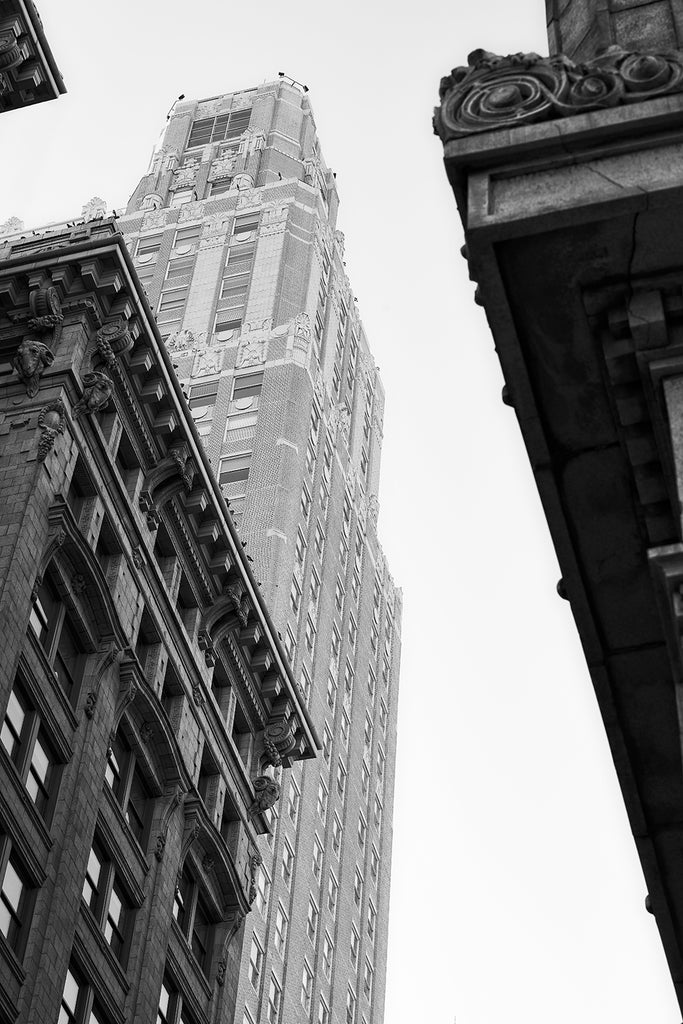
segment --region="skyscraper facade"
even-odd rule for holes
[[[258,882],[257,911],[247,919],[235,1018],[238,1024],[297,1022],[380,1024],[383,1014],[389,896],[401,604],[377,537],[378,490],[384,395],[344,267],[344,238],[336,228],[338,200],[335,179],[323,160],[306,91],[282,78],[249,90],[175,105],[161,143],[119,222],[188,398],[199,433],[235,519],[322,742],[322,755],[308,766],[296,765],[274,811]]]

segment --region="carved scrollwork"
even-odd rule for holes
[[[121,316],[105,323],[97,332],[97,348],[106,365],[110,366],[114,364],[116,356],[128,351],[132,347],[133,341],[125,321]]]
[[[294,725],[291,719],[287,721],[272,722],[268,725],[264,733],[264,750],[274,766],[279,766],[282,762],[282,758],[290,754],[295,749],[296,743]]]
[[[501,56],[479,49],[468,56],[468,67],[458,67],[442,80],[440,90],[441,107],[435,110],[434,129],[444,142],[486,131],[513,127],[636,102],[662,95],[683,91],[683,54],[676,52],[656,54],[627,51],[618,46],[610,46],[598,56],[578,65],[561,54],[545,58],[532,52]]]

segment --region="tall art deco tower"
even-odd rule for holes
[[[343,234],[335,230],[338,200],[334,177],[323,162],[309,100],[300,88],[281,79],[248,90],[176,105],[149,171],[140,182],[120,222],[223,491],[229,503],[323,744],[319,759],[293,769],[264,848],[255,913],[247,917],[236,1024],[318,1023],[380,1024],[383,1019],[402,596],[391,579],[376,533],[384,396],[344,268]]]

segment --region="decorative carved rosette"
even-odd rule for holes
[[[434,129],[443,142],[487,131],[518,126],[649,99],[656,96],[683,91],[683,55],[679,53],[647,54],[627,51],[618,46],[611,46],[598,56],[585,63],[577,64],[562,55],[544,58],[534,53],[499,56],[483,50],[475,50],[468,58],[468,66],[455,68],[440,84],[441,107],[435,110]]]
[[[296,746],[296,741],[292,721],[283,721],[268,724],[264,734],[264,745],[266,753],[275,767],[280,765],[283,757],[293,752]]]
[[[97,348],[105,363],[109,366],[113,365],[116,357],[132,348],[133,342],[125,320],[120,316],[105,323],[97,332]]]

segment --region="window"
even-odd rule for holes
[[[374,940],[376,923],[376,910],[371,900],[369,899],[367,911],[367,932],[369,937]]]
[[[363,877],[360,869],[356,866],[354,881],[353,895],[356,906],[360,907],[362,899],[363,885]]]
[[[382,809],[383,811],[382,802],[380,797],[376,795],[374,805],[374,817],[375,825],[379,828],[381,827],[382,815]]]
[[[328,882],[328,908],[333,917],[336,913],[339,887],[338,882],[333,872],[330,871]]]
[[[275,920],[274,939],[275,948],[281,956],[284,956],[288,927],[288,918],[281,904],[278,904]]]
[[[328,676],[326,697],[328,705],[331,711],[334,711],[336,702],[337,684],[335,677],[330,673]]]
[[[211,419],[218,391],[219,383],[218,379],[205,383],[193,385],[189,389],[188,404],[195,422],[205,419]]]
[[[183,996],[170,978],[166,975],[162,982],[156,1024],[195,1024],[195,1018],[185,1006]]]
[[[175,892],[173,914],[199,965],[203,970],[208,966],[213,935],[213,927],[206,902],[201,894],[199,884],[186,866],[182,872],[179,884]]]
[[[321,583],[320,578],[314,568],[311,573],[309,595],[309,604],[311,607],[314,614],[317,614]]]
[[[345,589],[342,579],[338,576],[336,581],[335,590],[335,607],[340,616],[343,614],[343,609]]]
[[[319,910],[312,897],[309,900],[307,920],[307,934],[311,942],[315,945],[319,918]]]
[[[314,471],[316,455],[315,447],[310,440],[308,441],[305,459],[305,464],[308,474],[312,475]]]
[[[357,625],[355,619],[350,615],[348,626],[348,639],[351,650],[355,650],[356,643],[357,639]]]
[[[296,561],[299,566],[303,566],[305,558],[306,548],[307,545],[305,537],[300,529],[297,531],[297,539],[295,545],[295,555]]]
[[[53,784],[56,780],[56,759],[37,713],[31,706],[18,682],[15,683],[9,697],[7,709],[0,733],[0,740],[16,767],[30,797],[39,812],[44,815],[48,807]]]
[[[31,885],[23,867],[7,842],[4,858],[3,856],[4,868],[0,890],[0,931],[12,948],[19,954],[27,934],[31,911]]]
[[[339,857],[341,845],[342,831],[342,825],[337,814],[335,813],[332,826],[332,843],[333,851],[337,857]]]
[[[361,849],[364,850],[367,836],[367,823],[361,812],[358,821],[358,842]]]
[[[382,698],[380,701],[379,718],[380,726],[383,732],[386,733],[388,713],[387,705]]]
[[[344,800],[346,793],[347,771],[346,767],[341,759],[338,761],[336,781],[338,793],[342,801]]]
[[[66,977],[57,1024],[105,1024],[105,1018],[95,998],[93,988],[86,983],[75,966],[70,965]]]
[[[160,248],[163,237],[162,232],[149,235],[143,236],[138,239],[135,255],[137,261],[141,263],[146,263],[151,262],[156,259]]]
[[[324,823],[326,818],[328,801],[328,790],[326,785],[322,779],[319,782],[317,802],[317,809],[319,817]]]
[[[296,638],[291,626],[288,625],[285,632],[285,637],[283,643],[286,652],[290,662],[294,661],[296,646]]]
[[[306,1013],[310,1013],[313,985],[313,973],[307,961],[304,960],[302,977],[301,1004]]]
[[[74,702],[76,697],[75,688],[80,679],[83,662],[83,647],[69,617],[67,610],[51,580],[47,576],[39,588],[31,610],[29,622],[31,629],[44,649],[49,660],[62,687]]]
[[[324,855],[324,850],[316,833],[314,839],[313,850],[312,871],[318,882],[320,882]]]
[[[361,767],[361,788],[363,797],[367,798],[369,794],[370,778],[370,771],[364,760]]]
[[[251,108],[243,108],[227,113],[208,118],[195,120],[192,124],[187,149],[206,145],[215,142],[220,142],[239,137],[248,127],[251,114]]]
[[[384,751],[380,745],[378,745],[377,750],[376,758],[377,774],[379,780],[383,780],[384,776],[385,764],[385,755]]]
[[[241,327],[241,319],[234,319],[229,312],[223,313],[219,311],[216,316],[214,327],[214,336],[218,342],[229,341],[232,337],[235,331]]]
[[[233,381],[232,401],[238,403],[246,403],[247,398],[250,400],[246,407],[250,407],[251,399],[259,397],[262,391],[263,379],[263,371],[259,371],[240,375],[235,377]]]
[[[372,700],[374,698],[376,687],[376,675],[373,669],[370,666],[368,673],[368,694]]]
[[[350,985],[347,990],[346,1011],[346,1024],[354,1024],[356,1015],[357,1001],[356,995]]]
[[[358,604],[359,600],[361,582],[361,578],[359,573],[354,569],[352,576],[351,586],[352,590],[352,596],[355,603]]]
[[[348,753],[350,745],[350,720],[345,710],[342,714],[340,726],[341,739],[344,748]]]
[[[330,1011],[328,1006],[323,997],[321,995],[320,999],[317,1020],[318,1024],[330,1024]]]
[[[116,957],[123,962],[125,958],[128,933],[132,918],[133,909],[117,875],[115,865],[97,838],[96,838],[89,855],[82,895],[84,901],[92,913]]]
[[[310,615],[308,615],[306,620],[305,633],[305,644],[309,655],[313,656],[316,636],[316,626],[314,621]]]
[[[225,177],[210,183],[210,187],[209,196],[212,197],[228,192],[232,187],[233,177]]]
[[[270,878],[264,866],[260,864],[257,882],[256,905],[261,915],[265,917],[266,910],[270,889]]]
[[[147,810],[150,793],[133,753],[121,729],[119,729],[107,754],[107,764],[105,770],[105,779],[119,804],[129,826],[139,843],[143,844],[145,837],[147,821]]]
[[[294,852],[288,841],[285,839],[283,846],[282,859],[282,876],[286,885],[289,886],[292,878],[294,859]]]
[[[373,844],[371,851],[370,860],[370,870],[372,879],[376,883],[378,879],[378,876],[380,860],[378,852]]]
[[[290,819],[295,826],[297,825],[301,796],[298,786],[294,778],[290,778],[290,782],[288,794],[287,813]]]
[[[320,559],[322,559],[324,548],[325,537],[323,528],[319,520],[316,524],[314,543],[316,553]]]
[[[281,987],[275,975],[271,974],[268,997],[267,1010],[267,1018],[268,1024],[278,1024],[281,1004]]]
[[[372,995],[374,970],[370,960],[366,958],[364,967],[363,980],[363,991],[365,998],[370,1002]]]
[[[334,946],[329,934],[326,931],[324,939],[322,953],[322,963],[324,975],[328,981],[331,980],[332,967],[334,952]]]
[[[246,481],[249,475],[252,452],[243,452],[226,457],[221,460],[219,475],[219,483],[223,485],[240,481]]]
[[[370,750],[372,745],[373,725],[372,717],[369,711],[366,713],[364,731],[364,748],[366,755]]]
[[[367,476],[369,465],[368,455],[365,447],[361,447],[360,469],[361,475],[367,479]]]
[[[290,606],[294,615],[298,614],[301,602],[302,591],[300,585],[295,577],[292,580],[290,592]]]
[[[311,677],[305,666],[302,665],[300,681],[299,685],[306,702],[308,702],[310,698],[312,682]]]
[[[312,501],[310,492],[304,484],[301,497],[301,512],[307,523],[310,515]]]
[[[324,760],[328,765],[330,762],[333,741],[333,735],[328,725],[326,724],[324,729],[322,751]]]
[[[263,964],[263,950],[255,934],[252,938],[248,971],[248,976],[254,990],[258,991],[259,980]]]
[[[350,940],[350,959],[354,968],[357,968],[358,956],[360,937],[355,925],[352,924]]]
[[[333,624],[331,642],[331,663],[338,673],[341,647],[341,636],[335,625]]]
[[[346,697],[350,698],[353,691],[353,687],[354,671],[351,662],[347,660],[345,664],[344,679],[344,685]]]

